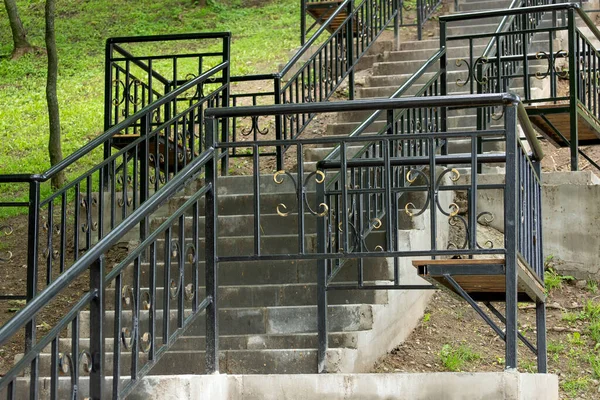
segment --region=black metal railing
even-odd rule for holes
[[[327,332],[327,291],[353,289],[431,289],[430,285],[403,283],[398,264],[410,257],[459,257],[496,256],[505,258],[507,281],[507,336],[507,368],[516,367],[516,268],[519,259],[542,283],[541,223],[539,162],[543,154],[518,98],[510,95],[468,95],[447,97],[418,97],[397,99],[229,109],[212,109],[207,112],[207,122],[212,117],[238,118],[244,116],[257,120],[262,116],[287,115],[300,112],[331,112],[385,110],[389,122],[380,136],[360,135],[326,138],[217,144],[217,148],[249,148],[253,156],[254,252],[219,256],[219,262],[316,259],[318,263],[319,372],[326,370]],[[292,186],[296,193],[293,204],[281,202],[274,211],[283,218],[294,216],[298,240],[289,238],[285,247],[267,246],[273,238],[261,233],[261,215],[266,212],[261,201],[263,182],[260,177],[264,162],[259,156],[261,147],[288,146],[295,155],[296,175],[282,169],[273,175],[274,183]],[[489,107],[502,107],[504,125],[493,129],[445,132],[436,129],[418,128],[402,119],[402,115],[440,115],[442,109]],[[504,198],[503,241],[493,245],[479,240],[478,225],[490,224],[493,214],[478,207],[478,196],[494,191]],[[419,250],[408,248],[397,236],[405,218],[418,218],[427,212],[429,241]],[[508,178],[503,183],[480,183],[475,172],[463,181],[457,168],[464,167],[476,172],[480,164],[504,166]],[[336,155],[318,163],[316,172],[304,173],[304,149],[311,146],[337,146]],[[365,278],[364,261],[376,257],[396,258],[393,276]],[[446,219],[450,226],[459,226],[465,237],[450,248],[438,233],[439,219]],[[479,154],[475,151],[478,140],[487,137],[502,137],[507,151],[491,154]],[[469,154],[443,155],[440,144],[459,138],[469,140],[473,151]],[[347,267],[356,269],[356,280],[333,281],[332,271],[340,265],[334,260],[358,260]],[[452,191],[465,192],[466,206],[460,206],[446,196]],[[520,142],[517,127],[517,115],[526,134],[527,145]],[[307,233],[304,227],[316,225],[316,234]],[[524,227],[517,227],[518,216],[523,216]],[[362,148],[356,155],[352,155],[355,148]]]
[[[401,27],[417,27],[417,36],[418,40],[422,40],[422,34],[424,26],[431,18],[437,9],[441,6],[442,2],[441,0],[411,0],[413,1],[402,0],[400,10],[400,21],[399,23]]]
[[[391,22],[397,21],[398,11],[396,0],[361,1],[357,4],[349,0],[345,0],[339,7],[293,57],[280,72],[280,87],[279,100],[280,104],[298,104],[325,101],[329,99],[344,80],[349,78],[348,99],[354,99],[354,67],[371,45]],[[292,139],[298,137],[313,118],[310,114],[302,115],[289,115],[282,122],[282,139]],[[345,19],[338,26],[319,46],[311,56],[298,67],[302,59],[311,51],[311,47],[325,37],[327,28],[341,15],[345,15]]]
[[[518,257],[539,277],[542,272],[539,184],[540,147],[528,124],[522,124],[528,144],[520,143],[516,117],[524,115],[518,98],[512,95],[425,96],[436,88],[440,73],[436,74],[418,97],[379,100],[283,105],[216,108],[205,110],[205,143],[202,153],[193,159],[65,271],[40,292],[0,330],[0,345],[4,346],[53,304],[74,283],[85,283],[89,289],[76,291],[70,310],[54,324],[43,338],[37,340],[34,334],[21,359],[0,380],[0,390],[9,397],[26,392],[37,398],[44,377],[51,399],[87,395],[92,399],[125,397],[202,311],[206,310],[206,371],[219,371],[217,272],[219,262],[316,259],[318,266],[319,371],[324,371],[327,346],[327,291],[349,289],[428,289],[431,285],[406,285],[398,278],[363,278],[362,261],[379,258],[503,256],[506,260],[507,290],[507,367],[516,367],[516,293],[515,278]],[[366,112],[385,112],[389,119],[384,134],[306,139],[230,141],[222,139],[220,124],[228,124],[231,118],[249,117],[258,128],[259,117],[332,112]],[[217,252],[219,204],[217,171],[220,157],[234,149],[250,149],[252,161],[253,245],[238,247],[235,252]],[[443,132],[433,128],[435,117],[422,119],[421,128],[408,120],[414,115],[437,115],[445,108],[494,107],[504,108],[504,125],[494,130]],[[481,244],[476,227],[487,214],[478,208],[478,195],[487,191],[501,191],[504,201],[504,242],[494,248]],[[299,169],[295,175],[283,169],[270,176],[271,185],[292,184],[296,193],[287,205],[283,202],[266,211],[272,203],[260,201],[273,165],[264,150],[278,147],[293,149]],[[492,154],[442,155],[439,148],[449,138],[467,138],[474,148],[478,137],[503,136],[507,152]],[[430,245],[420,249],[407,248],[397,237],[403,218],[416,218],[428,212]],[[267,245],[278,238],[262,234],[263,214],[276,212],[282,219],[295,216],[296,220],[284,247]],[[473,172],[480,163],[505,165],[507,179],[499,184],[479,183],[476,172],[462,182],[456,167],[467,166]],[[333,259],[358,259],[356,281],[340,285],[327,279]],[[317,171],[307,174],[302,170],[305,147],[338,146],[339,155],[319,162]],[[438,218],[465,226],[465,245],[448,248],[437,235]],[[145,232],[138,245],[111,267],[105,262],[111,247],[133,233]],[[466,210],[461,213],[456,203],[442,196],[453,191],[468,192]],[[370,157],[350,157],[349,148],[361,147]],[[167,201],[176,196],[183,199],[174,209]],[[378,240],[368,243],[363,236],[367,233]],[[60,370],[69,378],[58,379]],[[388,281],[380,286],[369,281]],[[205,292],[201,293],[203,271]],[[204,224],[204,241],[199,237]],[[524,227],[516,226],[521,217]]]
[[[279,104],[280,81],[277,74],[261,74],[257,75],[237,76],[231,78],[232,85],[230,96],[230,105],[231,107]],[[233,142],[254,141],[259,140],[259,138],[277,140],[281,139],[281,117],[264,117],[259,120],[255,121],[249,118],[235,118],[231,119],[231,125],[229,128],[230,135],[228,140]],[[253,155],[249,152],[233,148],[227,155],[227,157],[234,158],[247,158]],[[236,84],[243,84],[250,81],[256,85],[260,82],[260,87],[250,91],[236,88]],[[277,161],[282,159],[282,155],[276,153],[281,149],[276,148],[267,150],[260,156],[276,156]],[[228,162],[228,169],[233,170],[241,166],[239,164],[231,165]]]
[[[578,170],[578,155],[582,156],[594,166],[600,168],[580,147],[578,135],[578,108],[594,121],[600,121],[596,76],[600,59],[596,57],[597,51],[591,41],[577,26],[577,21],[591,30],[594,40],[600,40],[600,32],[576,3],[552,4],[542,1],[542,5],[531,6],[525,2],[520,6],[503,10],[440,17],[442,45],[468,41],[469,53],[467,57],[456,58],[457,85],[468,88],[469,93],[499,93],[518,88],[526,105],[563,105],[570,117],[570,136],[556,129],[556,135],[571,148],[571,170]],[[490,17],[503,17],[502,22],[496,31],[474,35],[447,36],[446,31],[447,24]],[[477,117],[477,126],[481,129],[494,124],[494,120],[501,117],[494,109],[481,110]],[[480,56],[473,45],[476,40],[490,40],[484,51]],[[534,90],[536,81],[541,81],[536,87],[546,86],[548,90]],[[557,38],[561,38],[565,44],[557,49]]]
[[[52,399],[85,397],[90,399],[125,398],[202,311],[206,311],[206,346],[208,371],[214,370],[217,345],[215,274],[214,208],[217,155],[209,139],[206,150],[98,242],[96,246],[78,259],[73,266],[44,289],[0,329],[0,343],[4,346],[37,317],[51,308],[68,291],[72,306],[39,341],[34,340],[11,370],[0,379],[0,392],[10,399],[30,394],[31,398],[39,398],[42,392]],[[112,247],[129,233],[146,230],[149,218],[165,214],[169,216],[133,250],[114,265],[108,265],[107,256]],[[193,194],[173,212],[167,205],[171,197],[183,192],[191,184],[195,185]],[[207,270],[204,293],[199,293],[202,269]],[[202,247],[200,237],[201,215],[207,236]],[[73,290],[73,283],[88,284],[88,289]],[[115,308],[109,312],[105,307],[108,303]],[[199,263],[204,259],[204,269]]]
[[[113,126],[105,132],[42,174],[0,175],[0,186],[10,187],[10,197],[20,189],[28,193],[26,201],[15,201],[11,197],[0,201],[1,208],[26,208],[28,224],[10,228],[12,234],[27,236],[27,247],[11,251],[11,257],[26,264],[26,294],[5,294],[6,299],[24,299],[29,302],[39,293],[40,287],[49,286],[108,234],[119,226],[123,221],[195,159],[206,150],[201,116],[206,107],[228,104],[229,72],[229,33],[191,35],[196,39],[201,36],[222,41],[222,60],[216,65],[184,82],[179,82],[165,94]],[[49,190],[48,183],[56,173],[76,170],[84,170],[59,190]],[[32,318],[28,323],[25,334],[25,351],[30,351],[36,342],[36,321]],[[130,239],[146,240],[150,223],[146,220],[138,232],[130,232]],[[227,131],[223,129],[221,139],[227,138]],[[210,87],[210,92],[204,93],[205,87]],[[168,108],[171,113],[161,113]]]
[[[437,9],[442,4],[442,0],[416,0],[412,1],[402,0],[398,0],[399,21],[398,22],[400,27],[417,27],[417,39],[422,40],[422,31],[426,22],[429,21]],[[320,0],[301,0],[301,36],[300,39],[303,46],[319,26],[324,24],[326,20],[343,1],[335,2]],[[307,21],[310,8],[315,8],[318,7],[320,11],[310,24]],[[360,18],[354,23],[360,23]]]
[[[385,126],[378,128],[377,135],[409,135],[418,133],[437,132],[446,131],[445,124],[445,109],[423,107],[402,110],[395,112],[387,112],[385,116]],[[441,80],[444,70],[437,69],[439,61],[446,53],[447,49],[443,48],[430,57],[419,70],[414,73],[389,99],[400,98],[409,94],[418,97],[428,97],[441,95]],[[350,241],[352,251],[364,248],[366,239],[373,230],[374,224],[379,225],[384,217],[384,207],[381,206],[382,194],[376,194],[368,201],[374,201],[375,207],[366,206],[365,212],[358,212],[354,214],[354,220],[351,224],[354,228],[353,237]],[[351,151],[354,155],[350,157],[347,148],[342,156],[342,147],[337,147],[323,159],[323,163],[346,158],[367,160],[381,157],[380,143],[376,141],[360,146],[357,151]],[[394,157],[419,157],[427,156],[429,150],[423,140],[408,140],[399,142],[392,152]],[[350,133],[348,137],[356,137],[371,131],[376,130],[375,125],[385,115],[381,109],[372,114],[354,130]],[[346,264],[347,259],[330,260],[331,265],[327,273],[327,280],[330,284]],[[328,183],[334,190],[338,190],[347,183],[342,181],[343,175],[339,174]],[[337,201],[336,204],[326,203],[329,209],[334,210],[334,215],[339,215],[341,204]],[[343,237],[339,230],[334,232],[330,245],[336,242],[340,243]],[[435,150],[442,149],[442,153],[447,153],[445,141],[436,141]],[[394,276],[395,285],[399,285],[399,272],[396,265]],[[393,178],[406,185],[406,176],[398,175]],[[377,176],[384,176],[383,166],[376,170]],[[357,176],[351,175],[350,186],[354,187]],[[364,178],[368,184],[375,179],[366,174]],[[361,278],[359,285],[365,285]],[[363,175],[359,169],[358,176]]]

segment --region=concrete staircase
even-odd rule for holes
[[[376,62],[357,90],[356,97],[360,99],[375,98],[388,98],[422,67],[427,60],[440,49],[440,37],[433,37],[425,40],[401,41],[399,49],[383,53],[381,62]],[[467,40],[448,41],[447,79],[448,83],[448,94],[469,94],[469,84],[464,85],[468,78],[467,65],[460,59],[469,57],[469,44]],[[459,26],[450,24],[447,30],[448,36],[464,35],[495,31],[501,18],[484,18],[479,20],[463,21]],[[368,117],[371,113],[339,113],[335,123],[328,125],[326,131],[327,135],[348,135]],[[455,110],[448,113],[447,126],[450,131],[463,130],[474,130],[476,126],[476,110]],[[458,4],[457,13],[461,13],[506,8],[511,4],[510,0],[491,1],[461,0]],[[323,159],[334,147],[325,148],[307,149],[305,169],[313,171],[316,167],[316,162]],[[414,96],[433,76],[438,68],[432,67],[423,77],[410,87],[404,96]],[[449,153],[468,153],[471,149],[470,140],[451,140],[448,147]],[[375,134],[386,125],[384,113],[378,119],[367,127],[363,135]],[[473,40],[474,59],[481,56],[489,40],[488,38]],[[511,91],[518,94],[523,94],[523,79],[513,79],[511,83]],[[531,79],[532,94],[541,93],[543,84]],[[544,42],[534,37],[529,49],[534,53]],[[496,151],[496,145],[492,142],[484,145],[484,151]],[[540,72],[545,71],[546,66],[532,62],[532,68],[539,68]],[[551,24],[548,17],[542,24]],[[358,151],[358,148],[350,150]]]
[[[266,262],[222,263],[219,268],[221,372],[231,374],[288,374],[313,373],[317,372],[316,261],[270,261]],[[432,292],[416,291],[333,291],[329,293],[329,346],[327,372],[364,372],[369,370],[377,359],[406,339],[419,321]],[[249,254],[253,252],[253,181],[251,176],[219,177],[219,255]],[[388,97],[414,73],[439,47],[439,37],[420,41],[403,41],[398,49],[392,51],[387,45],[373,46],[383,54],[372,54],[368,62],[374,62],[371,72],[357,92],[357,98]],[[284,254],[297,252],[297,215],[280,216],[275,212],[278,204],[294,205],[297,199],[294,187],[290,182],[276,185],[271,174],[260,177],[262,249],[263,254]],[[204,319],[202,314],[185,334],[151,371],[151,375],[200,374],[205,373],[204,334]],[[402,223],[399,239],[407,249],[416,250],[429,241],[427,214],[410,220],[400,215]],[[456,60],[467,55],[468,48],[465,43],[453,42],[449,54],[449,94],[467,93],[456,81],[467,77]],[[366,280],[373,282],[393,280],[393,261],[386,259],[370,259],[365,261]],[[370,113],[339,114],[338,120],[326,128],[327,135],[346,135],[358,126]],[[465,12],[508,7],[510,0],[488,1],[460,0],[458,12]],[[450,130],[475,128],[475,114],[458,110],[449,115],[448,126]],[[449,29],[452,34],[464,34],[495,30],[498,20],[488,19]],[[423,283],[407,259],[401,259],[401,282],[406,285]],[[306,149],[306,170],[312,169],[333,147]],[[310,250],[316,245],[316,218],[307,214],[305,241]],[[83,312],[80,319],[80,348],[89,348],[89,313]],[[186,200],[185,195],[174,199],[151,224],[156,227],[174,210]],[[349,261],[335,279],[339,282],[353,282],[356,278],[356,265]],[[49,348],[40,360],[41,376],[49,376],[51,354]],[[159,290],[152,302],[156,308],[159,321],[165,311],[162,307],[165,290]],[[455,141],[450,144],[450,153],[470,152],[470,143]],[[121,349],[121,371],[124,376],[129,371],[131,352]],[[112,310],[121,296],[112,288],[107,291],[107,309]],[[113,339],[107,339],[106,373],[110,373],[113,367],[112,359]],[[141,271],[142,292],[148,291],[149,265],[143,264]],[[369,248],[383,243],[384,234],[376,233],[369,236]],[[141,310],[140,325],[142,334],[149,323],[149,311]],[[59,343],[60,351],[70,351],[71,341],[69,332]],[[131,327],[132,311],[123,311],[121,326]],[[176,326],[177,301],[172,301],[170,313],[171,327]],[[368,133],[374,134],[386,123],[380,118],[369,127]],[[106,333],[112,338],[115,318],[109,318],[104,327]],[[162,285],[164,263],[157,265],[158,286]],[[480,54],[486,45],[485,41],[474,41],[474,49]],[[159,343],[163,325],[156,324],[155,342]],[[132,273],[125,273],[123,285],[132,285]],[[438,233],[447,235],[447,225],[439,221]],[[423,83],[418,83],[405,95],[413,95]],[[203,285],[204,270],[201,262],[199,284]],[[519,93],[522,83],[515,79],[515,92]],[[191,281],[189,267],[184,278],[186,283]],[[309,199],[314,200],[314,193],[309,192]],[[350,154],[359,148],[349,147]],[[187,190],[195,190],[192,184]]]
[[[220,372],[230,374],[284,374],[317,373],[317,309],[316,261],[270,261],[266,262],[225,263],[219,264]],[[406,338],[420,320],[432,291],[332,291],[328,297],[329,338],[330,342],[327,366],[328,372],[347,372],[368,371],[376,360]],[[253,180],[251,176],[219,177],[219,256],[253,254]],[[283,218],[275,213],[278,203],[286,203],[291,211],[297,199],[294,185],[290,182],[276,185],[271,174],[260,177],[262,247],[263,254],[292,254],[297,252],[297,213]],[[205,370],[205,317],[201,315],[151,371],[151,375],[203,374]],[[113,367],[115,304],[122,302],[121,327],[133,330],[131,305],[112,287],[106,291],[107,318],[104,325],[106,350],[105,372],[110,375]],[[416,250],[429,239],[427,218],[403,218],[404,222],[399,233],[400,240]],[[165,262],[158,262],[156,272],[158,290],[151,302],[156,309],[155,343],[162,344]],[[365,280],[373,283],[393,280],[393,262],[386,259],[370,259],[365,261]],[[151,230],[157,227],[196,190],[196,185],[190,184],[183,195],[172,199],[159,211],[151,222]],[[79,317],[79,349],[89,349],[90,314],[84,310]],[[308,252],[315,248],[316,241],[316,217],[307,213],[305,239]],[[408,260],[402,260],[401,273],[404,284],[423,284]],[[356,282],[357,264],[349,261],[336,277],[335,282]],[[120,343],[120,369],[125,383],[131,368],[131,352]],[[141,297],[148,300],[150,268],[149,264],[142,263],[140,273]],[[50,345],[39,358],[40,377],[50,376],[51,350]],[[59,352],[68,354],[72,346],[71,329],[59,340]],[[150,311],[142,307],[139,321],[140,335],[148,331]],[[370,249],[385,242],[385,232],[378,232],[369,236],[367,244]],[[177,325],[177,300],[172,300],[170,310],[170,334]],[[123,288],[134,286],[134,276],[132,267],[123,273]],[[200,263],[199,296],[204,295],[204,264]],[[186,263],[183,282],[192,282],[191,266]],[[175,262],[170,271],[175,278],[180,271]],[[140,366],[147,360],[147,353],[140,352]],[[158,254],[164,254],[164,241],[158,243]],[[191,302],[186,301],[184,305],[188,316],[191,311]],[[204,241],[201,237],[199,254],[203,254]],[[314,192],[308,192],[309,201],[314,201]],[[87,385],[87,378],[83,377],[82,388]],[[64,391],[68,391],[69,382],[65,381]],[[419,206],[419,199],[410,199]],[[172,240],[177,240],[176,228]],[[186,223],[188,231],[192,224]],[[202,218],[200,228],[204,229]]]

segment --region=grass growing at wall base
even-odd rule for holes
[[[59,57],[59,74],[58,95],[61,111],[63,153],[66,157],[103,131],[104,43],[110,37],[213,31],[231,31],[233,40],[232,49],[232,75],[275,72],[277,64],[288,60],[288,50],[299,46],[299,9],[297,0],[248,1],[236,0],[209,0],[207,7],[201,7],[191,0],[93,0],[58,1],[56,26]],[[12,42],[6,11],[1,3],[0,14],[0,174],[27,173],[42,173],[50,167],[47,151],[48,125],[45,95],[46,59],[45,54],[27,55],[16,61],[9,60]],[[36,46],[44,47],[44,0],[18,0],[17,4],[31,43]],[[26,189],[1,187],[0,200],[13,201],[26,198]],[[68,177],[74,177],[96,163],[102,155],[96,154],[66,173]],[[50,191],[49,186],[43,186],[42,195]]]

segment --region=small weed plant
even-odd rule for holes
[[[440,356],[443,366],[449,371],[461,371],[467,362],[478,361],[481,357],[481,355],[475,352],[464,344],[457,347],[449,344],[445,344],[440,351]]]

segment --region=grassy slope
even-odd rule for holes
[[[274,72],[278,62],[285,61],[289,50],[298,44],[299,20],[297,0],[252,1],[255,7],[240,6],[249,3],[243,0],[215,1],[200,9],[193,0],[68,0],[58,0],[57,5],[57,19],[56,24],[60,66],[59,95],[63,133],[63,152],[67,156],[102,131],[103,101],[103,53],[105,40],[109,37],[207,31],[231,31],[233,35],[232,58],[232,73],[238,75],[259,72]],[[47,142],[48,138],[45,96],[46,56],[28,55],[15,62],[4,58],[0,59],[0,173],[38,173],[48,169]],[[44,47],[44,0],[17,0],[20,13],[32,44]],[[0,7],[0,55],[9,55],[13,45],[3,3]],[[259,62],[266,70],[257,71],[255,65]],[[72,174],[79,171],[67,171]]]

